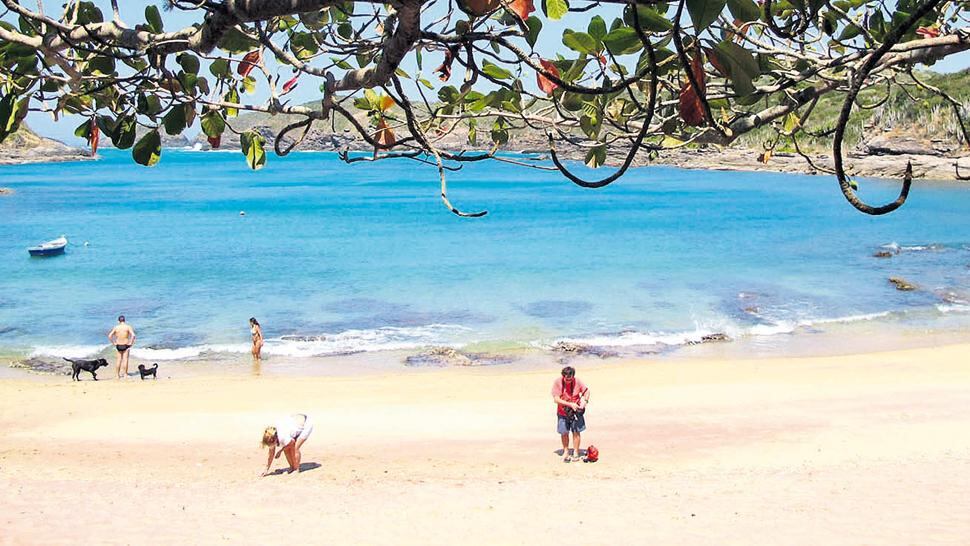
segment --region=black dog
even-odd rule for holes
[[[95,381],[97,381],[96,371],[99,367],[108,366],[108,362],[103,358],[92,360],[73,359],[65,358],[64,359],[72,364],[72,380],[80,381],[79,376],[80,371],[84,370],[91,373]]]
[[[158,365],[159,364],[155,363],[152,368],[146,368],[143,364],[139,364],[138,369],[142,380],[144,380],[146,376],[151,376],[155,379],[157,379],[157,373]]]

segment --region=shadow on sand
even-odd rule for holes
[[[320,463],[312,462],[305,462],[300,464],[299,471],[300,473],[305,472],[319,468],[322,466]],[[270,476],[274,476],[286,474],[290,474],[292,472],[287,468],[279,468],[267,475]]]

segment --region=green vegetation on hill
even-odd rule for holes
[[[883,134],[895,137],[907,137],[923,141],[942,141],[943,146],[955,149],[966,146],[952,106],[937,94],[918,87],[907,75],[897,79],[917,101],[909,97],[898,85],[894,85],[886,100],[886,85],[866,89],[861,92],[846,131],[846,149],[857,147],[863,138],[869,139]],[[806,128],[811,132],[822,132],[824,136],[801,135],[797,140],[803,151],[827,153],[831,151],[832,137],[824,132],[834,128],[844,101],[844,94],[832,94],[822,96],[810,117]],[[970,68],[957,73],[945,74],[930,72],[919,72],[916,77],[922,82],[944,91],[961,104],[964,119],[970,122]],[[735,145],[760,149],[764,142],[775,138],[775,131],[770,127],[763,127],[739,138]],[[790,139],[782,138],[775,149],[789,151],[794,149]],[[875,108],[862,108],[878,104]],[[776,125],[782,128],[783,120]]]

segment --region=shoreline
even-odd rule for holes
[[[715,171],[781,173],[828,176],[835,176],[820,169],[833,169],[833,161],[829,154],[808,154],[815,166],[796,154],[789,152],[776,151],[767,164],[759,162],[760,151],[754,149],[707,146],[699,149],[681,149],[667,150],[654,159],[647,159],[643,151],[638,152],[632,163],[632,167],[663,166],[692,170]],[[853,176],[883,179],[901,179],[908,160],[913,163],[915,180],[962,182],[956,176],[955,164],[959,164],[965,177],[970,170],[970,155],[952,156],[913,153],[905,150],[900,152],[870,154],[858,152],[846,152],[847,172]],[[85,161],[97,160],[82,149],[60,150],[26,150],[15,154],[0,154],[0,166]],[[585,152],[567,146],[559,154],[564,160],[584,162]],[[618,167],[625,158],[626,151],[609,149],[606,167]],[[548,160],[548,150],[540,148],[532,149],[519,146],[516,150],[507,150],[505,153],[539,155],[544,160]],[[183,147],[164,147],[168,151],[195,151],[240,152],[227,147],[216,150],[193,150]],[[341,149],[298,149],[296,153],[337,153]],[[371,153],[371,149],[347,149],[350,153]],[[104,150],[114,150],[106,146]]]
[[[678,345],[620,346],[585,344],[565,341],[549,346],[499,345],[490,350],[480,344],[465,346],[433,346],[398,349],[367,350],[337,354],[295,356],[266,353],[260,364],[254,364],[249,354],[203,352],[195,356],[180,358],[150,358],[135,351],[130,360],[129,373],[137,380],[137,366],[159,364],[160,376],[170,379],[220,375],[227,377],[362,377],[386,374],[423,374],[445,369],[497,369],[511,373],[555,369],[564,365],[621,367],[630,362],[649,359],[661,362],[679,361],[689,366],[692,362],[712,360],[814,358],[845,357],[869,352],[915,350],[962,343],[970,339],[970,326],[960,312],[950,324],[937,321],[934,330],[926,329],[922,323],[896,322],[880,317],[850,322],[825,323],[809,326],[796,326],[792,331],[766,335],[750,335],[738,338],[711,336]],[[0,379],[13,378],[58,379],[69,375],[70,365],[59,356],[30,354],[8,351],[0,353]],[[73,358],[105,358],[110,364],[99,372],[102,379],[113,380],[115,354],[112,347],[105,345],[102,350],[90,354],[70,353]]]
[[[285,526],[306,538],[324,536],[338,543],[451,543],[552,544],[565,528],[574,539],[597,544],[654,541],[684,544],[749,544],[753,535],[770,544],[961,544],[970,530],[962,499],[970,482],[970,439],[963,433],[970,424],[970,364],[964,361],[970,345],[828,357],[678,361],[648,359],[578,369],[592,393],[583,445],[594,444],[601,450],[598,464],[561,463],[548,390],[556,370],[511,371],[497,367],[431,370],[421,374],[380,374],[363,377],[244,377],[204,376],[183,380],[83,383],[0,380],[0,502],[11,508],[4,518],[5,540],[14,544],[79,542],[156,544],[270,541]],[[256,478],[266,454],[257,447],[259,431],[272,416],[295,411],[313,415],[317,428],[304,447],[304,473]],[[50,518],[68,506],[97,506],[91,513]]]

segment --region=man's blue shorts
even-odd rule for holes
[[[557,414],[558,419],[557,426],[557,432],[561,435],[570,432],[574,432],[578,433],[582,432],[586,429],[585,418],[583,414],[576,415],[572,420],[567,420],[567,418]]]

